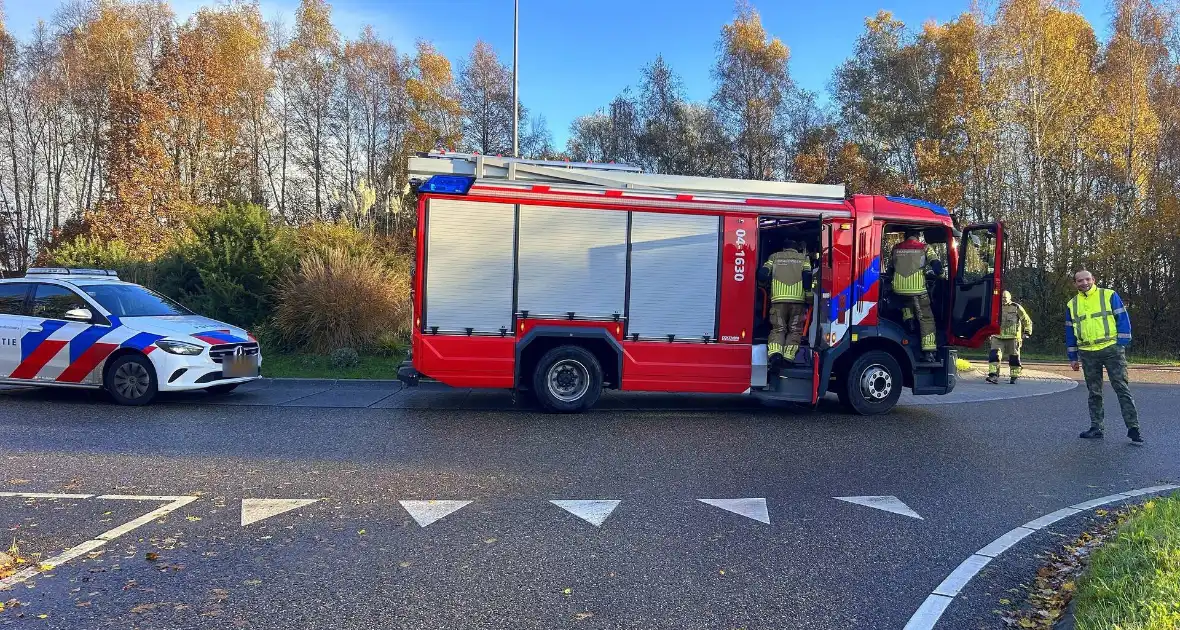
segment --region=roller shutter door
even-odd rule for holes
[[[620,211],[521,206],[518,253],[519,267],[518,310],[529,311],[529,316],[565,316],[570,311],[578,318],[607,318],[624,313],[625,291],[627,214]]]
[[[515,215],[514,205],[433,199],[428,202],[425,307],[425,329],[437,326],[440,332],[462,332],[471,327],[475,333],[499,333],[501,328],[512,329],[513,250]]]
[[[632,221],[631,282],[628,334],[637,334],[642,338],[664,338],[674,334],[677,338],[700,340],[706,335],[714,339],[717,307],[720,221],[716,216],[685,215],[635,212]]]

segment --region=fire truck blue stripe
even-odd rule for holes
[[[70,365],[78,360],[84,352],[90,348],[100,339],[114,330],[114,327],[100,326],[93,326],[83,331],[70,340],[69,347]]]
[[[53,320],[45,320],[41,322],[42,330],[39,332],[30,332],[23,336],[21,340],[21,344],[22,362],[26,359],[50,336],[59,329],[64,326],[66,322]]]
[[[841,292],[833,296],[829,303],[829,321],[834,322],[838,320],[841,313],[850,309],[854,306],[854,301],[865,295],[873,285],[879,282],[881,274],[881,266],[879,255],[870,264],[863,274]],[[840,297],[844,298],[844,309],[839,309]],[[852,292],[855,286],[856,292]]]

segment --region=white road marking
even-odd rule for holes
[[[142,495],[123,495],[111,494],[97,496],[98,499],[113,500],[132,500],[155,501],[175,501],[188,498],[187,496],[164,496]]]
[[[886,496],[869,496],[835,497],[835,499],[851,503],[881,510],[922,520],[925,520],[920,515],[895,496],[890,495]]]
[[[965,560],[934,589],[933,594],[951,597],[956,596],[969,580],[994,558],[975,554]]]
[[[992,560],[1032,533],[1065,518],[1099,506],[1148,494],[1180,489],[1180,485],[1161,485],[1148,488],[1136,489],[1091,500],[1048,514],[1007,532],[965,560],[940,583],[911,617],[904,630],[932,630],[954,598],[978,572]]]
[[[931,594],[926,599],[918,610],[911,618],[903,630],[925,630],[933,627],[945,610],[953,600],[953,598],[935,594]]]
[[[285,512],[300,508],[316,502],[320,499],[271,499],[243,498],[241,506],[241,526],[245,526]]]
[[[701,502],[766,524],[770,524],[770,519],[765,498],[740,498],[738,499],[697,499]]]
[[[1023,525],[1027,529],[1039,530],[1067,517],[1080,513],[1082,510],[1066,507],[1049,514],[1044,515]]]
[[[988,545],[978,551],[977,555],[993,558],[999,555],[1018,542],[1029,535],[1033,534],[1036,530],[1031,529],[1024,527],[1017,527],[993,541]]]
[[[177,497],[167,497],[171,502],[129,522],[102,533],[94,539],[85,542],[6,578],[0,580],[0,590],[5,590],[42,572],[53,568],[98,549],[107,543],[140,527],[187,505],[198,498],[194,496],[179,496]],[[129,499],[157,500],[157,497],[136,497],[129,495],[110,495],[110,498]]]
[[[0,497],[35,498],[58,499],[86,499],[95,496],[90,494],[71,494],[49,493],[25,492],[0,492]]]
[[[425,527],[468,505],[472,501],[444,500],[418,500],[416,501],[398,501],[402,506],[414,519],[421,527]]]
[[[599,528],[622,501],[620,500],[551,500],[550,502],[555,505]]]

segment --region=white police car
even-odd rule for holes
[[[207,390],[214,393],[227,393],[242,383],[259,378],[261,358],[259,344],[247,331],[194,314],[184,307],[141,286],[119,280],[115,272],[89,269],[33,268],[22,278],[0,279],[0,383],[105,389],[119,404],[146,405],[161,391]]]

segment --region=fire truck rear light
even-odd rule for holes
[[[743,329],[741,332],[741,338],[744,339],[745,339],[746,335],[746,330]]]
[[[474,183],[475,178],[461,175],[435,175],[419,186],[418,193],[432,193],[462,195],[466,195]]]

